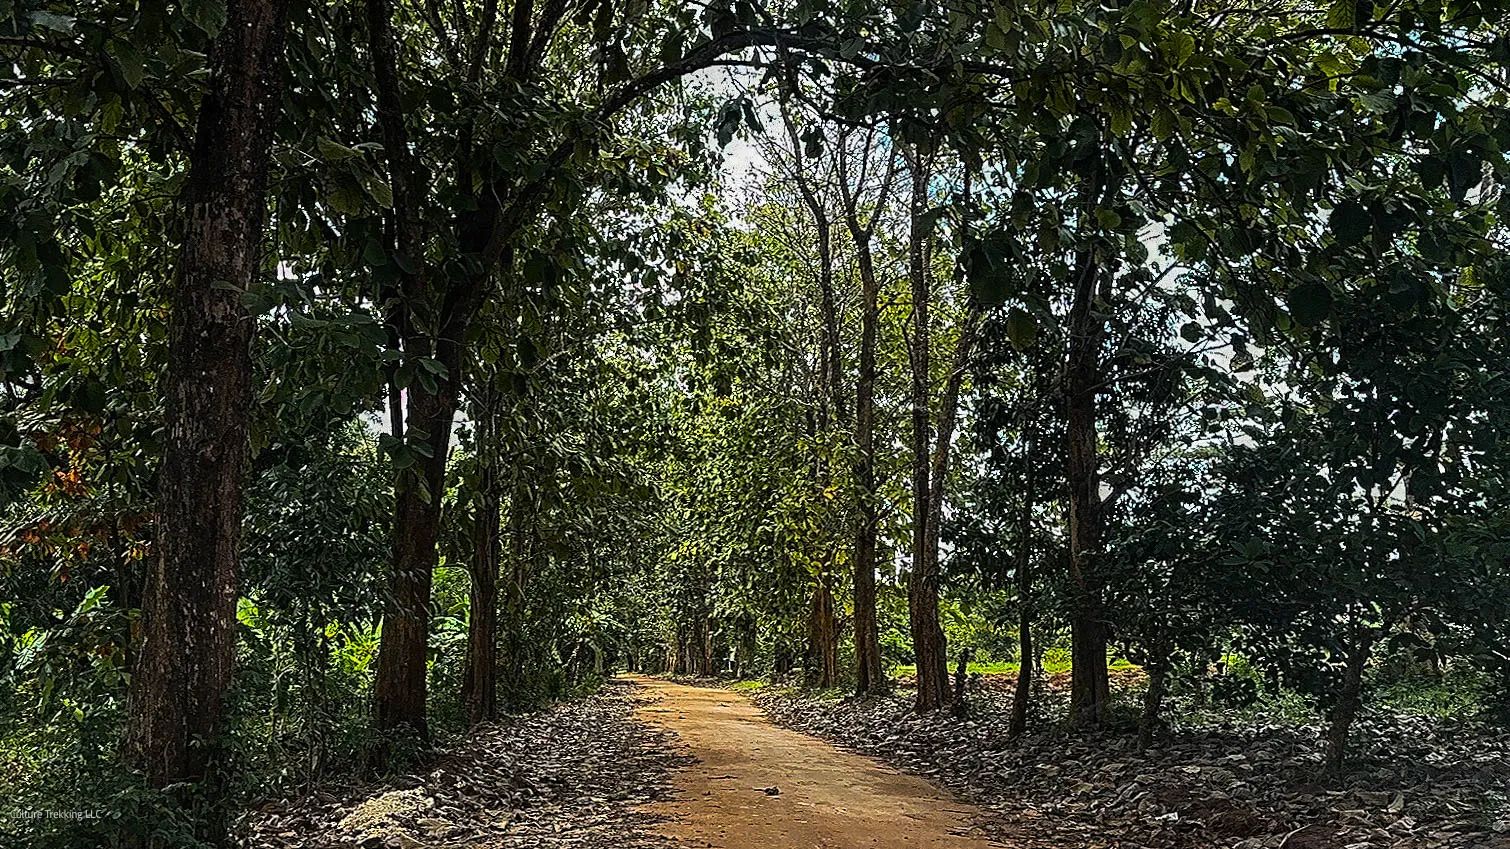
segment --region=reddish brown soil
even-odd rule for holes
[[[688,849],[982,849],[1003,844],[987,841],[972,824],[983,813],[952,798],[919,777],[902,773],[865,757],[844,752],[823,741],[772,725],[746,697],[728,691],[691,687],[649,678],[633,679],[660,698],[638,712],[643,719],[673,731],[698,761],[676,777],[677,799],[650,806],[649,811],[666,818],[658,830]]]

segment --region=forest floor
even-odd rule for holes
[[[237,830],[246,849],[610,849],[988,849],[1510,849],[1510,736],[1482,727],[1377,712],[1362,718],[1352,769],[1344,777],[1321,779],[1319,729],[1289,719],[1178,728],[1145,753],[1137,751],[1127,730],[1073,736],[1047,723],[1021,740],[1007,739],[1005,713],[1011,698],[988,687],[975,695],[969,717],[915,715],[907,690],[865,700],[767,686],[749,694],[716,685],[691,686],[651,677],[610,680],[598,693],[478,729],[415,771],[370,784],[328,785],[294,799],[267,802],[248,812]]]
[[[974,693],[967,717],[915,714],[909,689],[865,700],[835,694],[769,687],[754,690],[753,697],[771,720],[922,775],[990,813],[993,836],[1023,849],[1510,849],[1510,734],[1481,724],[1371,709],[1357,723],[1349,770],[1339,777],[1322,776],[1320,726],[1299,716],[1282,716],[1262,704],[1217,718],[1186,717],[1145,752],[1138,752],[1130,727],[1074,735],[1035,716],[1036,731],[1014,741],[1006,732],[1011,696],[988,680]],[[1129,702],[1140,685],[1131,673],[1113,684],[1114,696]],[[1063,701],[1052,680],[1043,699]]]
[[[478,730],[419,770],[372,784],[323,787],[300,798],[264,803],[246,814],[237,845],[251,849],[504,849],[531,847],[566,849],[980,849],[1003,845],[983,838],[984,814],[918,777],[808,735],[775,725],[745,696],[725,689],[684,685],[652,678],[610,680],[599,693]]]
[[[653,830],[657,816],[645,806],[670,798],[672,775],[691,762],[670,733],[636,718],[635,711],[657,697],[627,681],[609,681],[595,694],[479,728],[417,770],[372,783],[324,786],[297,798],[269,801],[248,812],[239,825],[237,845],[243,849],[633,849],[660,849],[673,845]]]

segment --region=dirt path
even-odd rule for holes
[[[638,711],[640,718],[673,731],[698,761],[675,777],[676,800],[649,805],[649,811],[667,818],[656,828],[688,849],[979,849],[1000,845],[976,835],[970,821],[981,812],[951,798],[921,778],[899,772],[867,758],[842,751],[823,741],[772,725],[746,697],[726,691],[685,686],[639,676],[632,680],[661,698]]]

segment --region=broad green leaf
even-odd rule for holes
[[[1019,307],[1013,307],[1009,313],[1006,325],[1006,330],[1009,340],[1015,349],[1019,351],[1024,351],[1032,347],[1036,340],[1038,332],[1038,326],[1034,316]]]
[[[1329,225],[1338,245],[1345,247],[1351,246],[1361,242],[1368,237],[1372,226],[1372,220],[1367,210],[1359,202],[1348,200],[1338,204],[1331,212]]]
[[[1287,300],[1290,313],[1293,319],[1302,326],[1314,326],[1326,320],[1331,314],[1333,302],[1332,292],[1323,284],[1318,282],[1308,282],[1296,287],[1289,292]]]
[[[224,27],[227,19],[227,11],[226,0],[184,0],[182,8],[185,15],[192,23],[203,31],[211,38],[215,38]]]

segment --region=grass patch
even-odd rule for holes
[[[1402,713],[1437,720],[1468,719],[1481,715],[1483,707],[1482,681],[1473,673],[1453,669],[1439,678],[1421,678],[1400,680],[1381,685],[1376,690],[1377,701],[1387,708]]]
[[[1020,665],[1014,661],[975,661],[968,664],[968,672],[972,674],[993,675],[1016,675]],[[1043,667],[1045,673],[1051,675],[1071,672],[1072,664],[1068,651],[1049,651],[1044,658]],[[1114,671],[1139,668],[1125,658],[1117,657],[1109,659],[1109,669]],[[907,676],[916,674],[916,666],[912,664],[901,664],[893,667],[889,673],[894,676]],[[952,663],[950,668],[951,674],[955,667]]]

